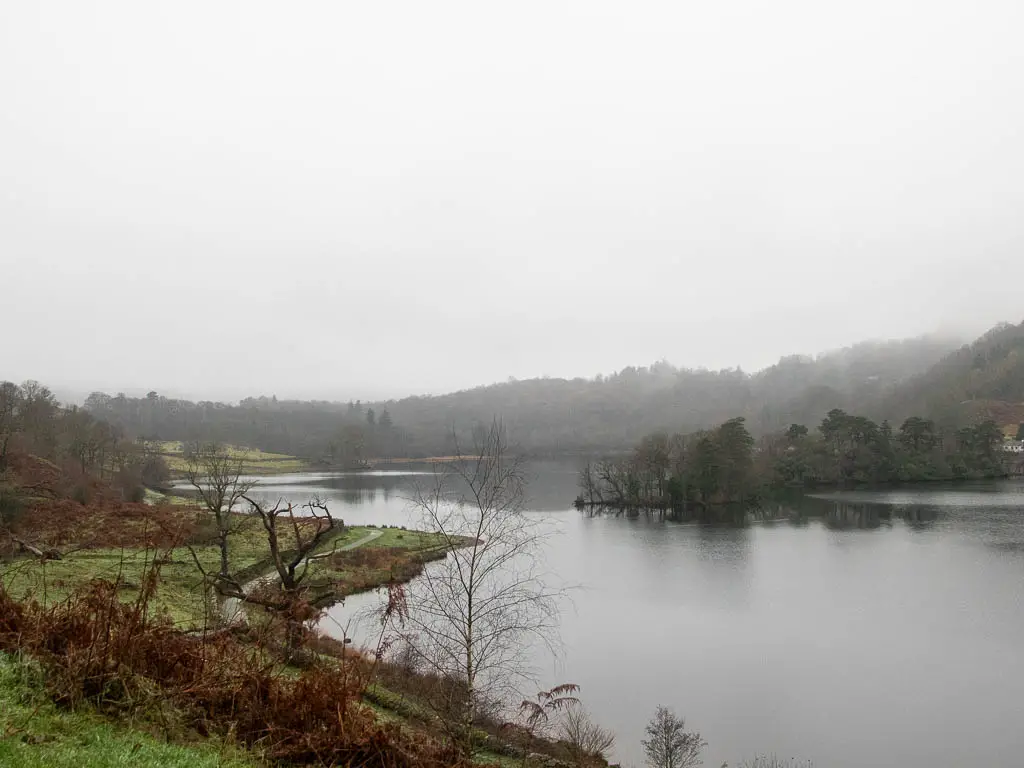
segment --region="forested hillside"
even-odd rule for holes
[[[754,375],[735,369],[716,371],[677,368],[664,362],[588,379],[536,379],[506,382],[438,396],[412,397],[374,404],[286,401],[271,397],[248,398],[237,405],[167,399],[152,391],[145,399],[94,393],[86,403],[87,410],[117,425],[129,435],[168,440],[216,440],[338,463],[385,456],[424,456],[450,453],[453,429],[468,442],[474,429],[496,416],[502,417],[513,442],[533,454],[588,453],[626,450],[645,435],[655,430],[690,432],[743,415],[755,435],[778,431],[793,422],[815,423],[834,407],[874,414],[905,380],[925,371],[957,345],[945,339],[924,337],[904,341],[867,342],[816,357],[791,356]]]
[[[958,427],[990,418],[1003,428],[1024,421],[1024,323],[1016,325],[1004,324],[997,326],[970,344],[953,351],[923,373],[912,377],[897,389],[885,402],[877,415],[897,421],[916,413],[923,413],[945,427]]]

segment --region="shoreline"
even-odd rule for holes
[[[374,578],[360,582],[346,590],[344,580],[328,577],[329,585],[309,585],[312,601],[322,611],[327,611],[345,601],[348,597],[373,592],[391,584],[406,584],[418,577],[429,563],[443,560],[452,549],[445,546],[433,546],[417,549],[401,546],[382,546],[381,550],[385,552],[392,551],[392,562],[388,562],[388,578]],[[345,532],[341,530],[324,543],[325,548],[306,558],[305,563],[310,564],[341,554],[358,550],[384,536],[385,532],[394,528],[370,526],[353,526],[357,528],[371,529],[367,535],[342,547],[328,549],[329,543]],[[272,562],[267,558],[243,570],[245,581],[243,588],[246,592],[262,584],[272,584],[278,575]],[[236,598],[222,598],[212,589],[210,597],[221,616],[229,625],[237,621],[239,614],[245,614],[244,603]],[[424,531],[403,530],[403,535],[425,536],[430,534]],[[323,600],[324,596],[333,592],[332,599]],[[461,546],[468,546],[472,541],[466,540]],[[396,577],[395,567],[405,564],[405,568],[399,567]]]

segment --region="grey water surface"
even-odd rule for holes
[[[541,686],[574,681],[595,718],[618,733],[616,757],[625,764],[641,765],[643,728],[658,703],[672,707],[706,738],[705,766],[735,765],[759,752],[812,760],[818,768],[1024,766],[1024,483],[1012,481],[826,494],[771,506],[765,515],[742,526],[666,522],[655,517],[593,516],[574,510],[575,468],[564,464],[537,464],[531,468],[531,510],[553,521],[545,556],[550,570],[561,582],[578,585],[564,611],[561,632],[564,648],[559,661],[540,648],[534,653]],[[347,524],[416,524],[406,499],[410,482],[430,479],[401,472],[302,475],[265,479],[259,492],[297,500],[315,493],[330,499]],[[371,594],[353,597],[332,609],[320,624],[324,631],[370,637],[376,628],[354,625],[353,618],[381,597]]]

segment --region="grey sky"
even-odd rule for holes
[[[819,351],[867,338],[911,335],[941,328],[971,331],[1024,316],[1024,5],[1016,2],[561,2],[48,2],[17,1],[0,4],[0,281],[6,329],[0,338],[0,378],[35,378],[64,387],[160,390],[227,399],[255,393],[342,398],[438,391],[518,376],[588,375],[663,358],[684,365],[761,367],[785,353]]]

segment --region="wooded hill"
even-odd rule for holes
[[[346,403],[278,400],[274,397],[249,398],[236,405],[168,399],[153,391],[144,399],[93,393],[85,409],[121,428],[126,435],[169,440],[216,440],[341,464],[382,457],[443,455],[451,452],[453,427],[461,440],[471,442],[473,431],[496,415],[503,419],[512,441],[533,455],[626,451],[654,430],[688,433],[742,415],[754,436],[782,431],[792,423],[817,424],[834,407],[897,423],[908,415],[926,415],[943,424],[960,425],[991,416],[998,424],[1016,422],[1016,403],[1024,398],[1024,364],[1020,357],[1024,327],[1006,325],[994,329],[973,344],[957,349],[957,342],[935,337],[865,343],[814,357],[796,355],[783,358],[777,364],[753,374],[735,368],[718,371],[678,368],[663,362],[588,379],[539,378],[484,386],[439,396],[419,396],[376,403]]]
[[[1005,323],[995,327],[972,343],[951,352],[925,371],[904,382],[885,400],[875,415],[895,422],[910,415],[923,413],[943,427],[953,428],[990,419],[1007,430],[1024,421],[1024,323],[1016,325]]]

